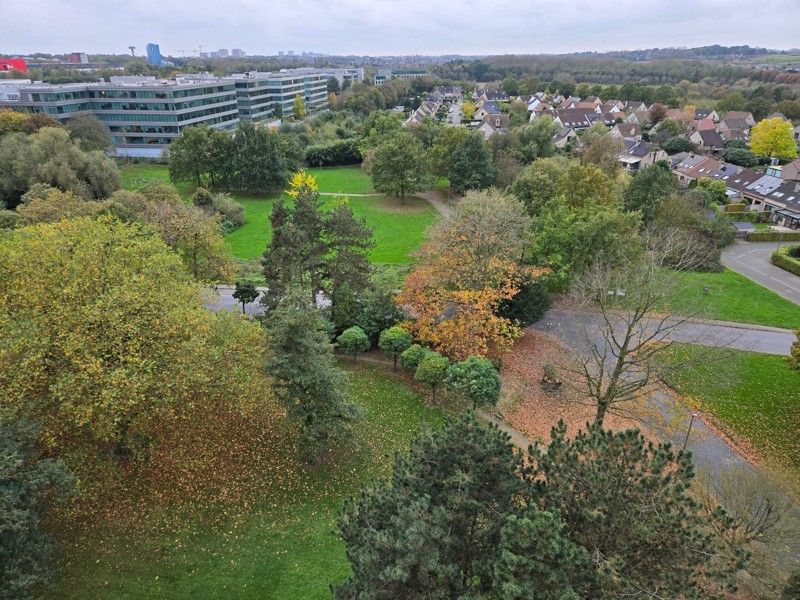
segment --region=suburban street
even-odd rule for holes
[[[800,305],[800,277],[774,266],[770,261],[770,257],[777,248],[787,244],[783,242],[751,242],[737,241],[722,251],[721,261],[725,266],[775,292],[783,297]]]
[[[448,113],[447,118],[447,123],[453,126],[457,126],[461,124],[462,112],[462,101],[460,100],[457,102],[453,103]]]

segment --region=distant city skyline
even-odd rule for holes
[[[147,42],[158,43],[164,56],[197,56],[200,44],[204,53],[223,48],[242,48],[249,54],[274,54],[285,51],[364,55],[558,53],[704,45],[745,45],[784,49],[800,46],[796,28],[800,20],[800,3],[795,0],[705,0],[700,6],[693,0],[573,0],[559,4],[546,0],[487,0],[467,7],[453,0],[432,3],[427,0],[306,0],[299,11],[297,2],[274,0],[268,3],[254,3],[249,0],[230,0],[222,6],[215,0],[171,0],[124,3],[97,0],[5,0],[0,31],[0,53],[75,52],[127,54],[129,45],[136,46],[136,55],[143,56]]]

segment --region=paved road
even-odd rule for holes
[[[216,287],[216,291],[210,289],[205,291],[204,305],[208,309],[214,311],[222,311],[220,310],[235,311],[241,313],[242,309],[241,303],[232,296],[235,290],[234,286],[226,285]],[[265,313],[265,308],[260,302],[260,298],[254,302],[250,303],[245,306],[245,313],[251,316],[262,315]],[[317,304],[321,307],[326,307],[330,305],[330,300],[320,293],[317,298]],[[258,287],[259,292],[263,293],[268,288],[264,287]]]
[[[782,355],[788,355],[792,344],[796,339],[795,334],[790,330],[753,326],[711,321],[693,321],[675,324],[662,339],[714,347],[720,347]],[[570,346],[577,349],[586,344],[586,332],[596,331],[598,336],[592,336],[596,346],[603,342],[599,326],[600,320],[597,315],[590,313],[579,313],[558,309],[550,309],[543,318],[534,325],[535,329],[555,335]]]
[[[447,123],[450,125],[457,126],[461,124],[462,114],[462,103],[460,100],[457,102],[452,104],[447,116]]]
[[[800,277],[779,268],[771,264],[770,257],[777,248],[787,243],[783,242],[751,242],[738,241],[723,250],[721,260],[723,265],[775,292],[785,298],[800,305]]]

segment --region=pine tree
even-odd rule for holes
[[[520,456],[515,453],[507,435],[496,428],[482,426],[472,414],[466,414],[459,419],[447,422],[440,430],[423,432],[413,441],[408,455],[396,457],[391,478],[365,487],[359,498],[346,502],[339,524],[353,572],[346,582],[334,587],[334,598],[405,599],[445,599],[465,597],[489,590],[492,584],[492,557],[500,540],[503,516],[512,512],[522,486]]]
[[[451,185],[458,193],[462,194],[471,189],[485,189],[494,183],[495,175],[495,170],[490,152],[481,134],[473,131],[466,139],[452,154],[450,168],[448,174]]]
[[[375,245],[372,236],[373,230],[367,226],[365,220],[356,218],[351,208],[345,204],[339,204],[327,216],[324,222],[324,231],[327,243],[328,253],[325,259],[326,274],[329,280],[329,288],[334,290],[346,283],[354,292],[361,292],[369,286],[371,269],[368,253]]]
[[[530,458],[534,468],[531,476],[532,494],[542,509],[558,513],[565,524],[565,534],[573,543],[586,549],[596,564],[594,579],[587,597],[601,599],[627,596],[696,597],[708,583],[733,584],[736,571],[744,566],[746,558],[742,551],[722,546],[720,535],[732,528],[732,520],[720,509],[709,516],[689,493],[694,472],[690,454],[674,452],[669,444],[649,444],[637,429],[615,432],[593,427],[587,432],[578,432],[573,440],[566,439],[566,426],[561,422],[552,432],[552,440],[546,450],[538,445],[532,448]]]
[[[332,346],[322,318],[317,309],[310,305],[301,290],[292,289],[269,314],[267,319],[268,335],[268,358],[266,364],[267,373],[275,380],[274,388],[276,395],[286,408],[290,416],[300,427],[300,446],[302,454],[311,461],[318,459],[325,448],[332,442],[344,439],[349,433],[349,424],[357,418],[359,413],[358,408],[344,399],[345,375],[336,365]]]

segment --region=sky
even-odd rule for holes
[[[4,0],[0,22],[0,53],[64,52],[127,53],[129,44],[142,56],[147,42],[159,43],[163,55],[186,56],[220,48],[242,48],[249,54],[271,54],[287,50],[362,55],[561,53],[660,47],[745,44],[780,49],[800,47],[800,0],[481,0],[477,2],[450,0]]]

